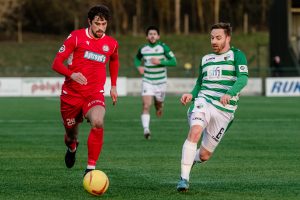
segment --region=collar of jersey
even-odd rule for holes
[[[104,32],[101,38],[95,38],[91,36],[90,36],[89,32],[89,28],[86,28],[85,33],[86,31],[86,35],[88,38],[96,40],[101,39],[105,36],[105,34]]]
[[[150,43],[149,41],[149,46],[152,47],[158,46],[157,45],[161,42],[157,41],[154,43]]]

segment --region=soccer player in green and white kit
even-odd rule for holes
[[[143,75],[142,87],[142,91],[143,109],[141,117],[142,125],[144,129],[144,137],[149,140],[151,135],[149,128],[150,124],[150,108],[152,104],[152,100],[154,96],[154,103],[157,117],[160,117],[162,115],[163,103],[164,102],[167,83],[167,66],[176,66],[177,62],[175,57],[173,53],[170,49],[166,44],[159,41],[160,37],[158,28],[154,26],[149,26],[146,31],[146,38],[148,41],[148,43],[139,48],[138,52],[134,59],[134,63],[138,70],[141,75]],[[143,60],[144,66],[141,65]]]
[[[177,191],[186,191],[189,187],[190,172],[193,165],[197,163],[202,163],[208,160],[212,155],[215,149],[228,129],[233,120],[239,98],[240,91],[246,86],[248,79],[247,61],[243,52],[233,47],[230,47],[231,33],[231,26],[227,23],[216,23],[211,28],[211,44],[213,52],[204,56],[199,69],[199,76],[193,90],[189,93],[181,95],[181,103],[184,105],[193,100],[193,102],[188,111],[188,117],[190,128],[187,138],[184,143],[182,148],[181,169],[181,177],[177,187]],[[197,144],[202,134],[201,146],[197,151]]]

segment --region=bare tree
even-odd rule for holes
[[[115,24],[115,30],[116,34],[125,33],[128,28],[128,15],[124,6],[124,1],[122,0],[112,0],[113,16],[113,20]]]
[[[124,6],[124,2],[123,0],[119,0],[118,2],[119,14],[120,14],[119,19],[121,19],[121,27],[122,33],[126,33],[126,32],[128,28],[128,15]]]
[[[180,0],[175,0],[175,32],[176,34],[180,34]]]
[[[13,37],[18,36],[20,43],[22,40],[22,30],[43,33],[50,33],[59,34],[69,32],[71,28],[77,29],[87,24],[86,15],[89,8],[98,4],[103,4],[111,8],[113,22],[110,26],[115,33],[120,34],[126,34],[132,25],[132,30],[135,35],[142,32],[147,25],[158,25],[163,32],[180,34],[184,29],[183,25],[192,32],[206,32],[207,26],[217,22],[221,19],[232,23],[236,30],[243,30],[243,26],[246,18],[242,18],[248,13],[249,30],[260,29],[266,30],[267,26],[269,6],[273,0],[244,0],[240,1],[236,0],[187,0],[183,1],[179,0],[68,0],[64,1],[52,0],[0,0],[0,29],[3,30],[7,37]],[[189,14],[185,18],[186,23],[182,23],[184,18],[183,14]],[[256,21],[258,15],[260,19]]]
[[[137,0],[136,5],[136,18],[137,32],[140,32],[141,28],[142,16],[142,0]]]
[[[156,5],[156,8],[159,14],[158,15],[158,23],[161,30],[163,32],[165,31],[166,25],[165,23],[167,18],[167,11],[169,7],[168,2],[170,1],[166,0],[162,1],[161,0],[157,0],[155,1]]]
[[[120,0],[112,0],[113,15],[113,19],[115,26],[115,33],[118,34],[120,33],[120,25],[118,15],[118,1]]]
[[[7,36],[11,35],[15,32],[17,32],[17,39],[18,43],[22,43],[23,41],[23,35],[22,31],[23,23],[23,10],[21,9],[24,4],[24,0],[0,0],[0,26],[4,27],[6,30],[6,34]],[[14,30],[18,29],[17,30],[17,31]]]
[[[266,21],[267,17],[267,12],[268,8],[270,5],[270,1],[268,0],[262,0],[261,3],[261,9],[262,7],[261,11],[262,9],[261,14],[261,25],[263,26],[265,25],[267,20]]]
[[[203,4],[202,0],[196,0],[197,2],[197,12],[199,20],[200,30],[202,32],[206,31],[205,30],[204,25],[204,19],[203,8]]]
[[[219,21],[219,16],[220,4],[220,0],[214,0],[214,23],[218,23]]]
[[[170,32],[171,32],[171,16],[172,18],[171,13],[171,4],[170,0],[165,0],[166,4],[165,8],[166,10],[165,15],[166,13],[166,24],[167,24],[166,28],[167,30],[165,31]]]

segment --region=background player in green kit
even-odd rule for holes
[[[230,47],[231,33],[231,26],[227,23],[217,23],[211,27],[211,44],[213,52],[204,56],[200,65],[198,78],[194,89],[189,93],[182,95],[181,102],[184,106],[193,99],[193,103],[188,110],[188,116],[190,128],[187,138],[184,143],[182,148],[181,169],[181,177],[177,187],[177,191],[186,191],[189,187],[189,177],[192,166],[196,163],[202,163],[208,160],[212,155],[215,149],[228,129],[234,117],[234,113],[237,108],[237,104],[239,99],[239,92],[246,86],[248,79],[247,61],[243,52],[236,48]],[[197,144],[202,134],[201,146],[197,151]]]
[[[163,103],[164,102],[167,83],[167,66],[176,66],[177,63],[174,54],[166,44],[159,41],[160,37],[158,28],[154,26],[149,26],[146,31],[146,38],[148,41],[148,43],[139,48],[138,52],[134,59],[134,63],[137,68],[139,72],[143,77],[142,82],[142,91],[143,109],[141,117],[142,125],[144,129],[144,137],[149,140],[151,135],[149,128],[150,122],[150,108],[152,104],[152,99],[154,99],[154,103],[157,117],[159,117],[162,115]],[[142,62],[144,63],[142,67]]]

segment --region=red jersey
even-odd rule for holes
[[[110,60],[109,67],[111,79],[111,85],[116,86],[119,65],[118,54],[118,44],[115,39],[104,34],[101,38],[95,39],[89,35],[89,29],[87,28],[73,31],[64,42],[54,60],[52,67],[55,71],[67,77],[66,78],[62,88],[64,92],[71,92],[85,97],[94,93],[103,92],[106,79],[106,65]],[[82,85],[72,80],[70,77],[73,72],[80,72],[87,78],[87,85]],[[67,59],[68,66],[67,67],[62,63]]]

